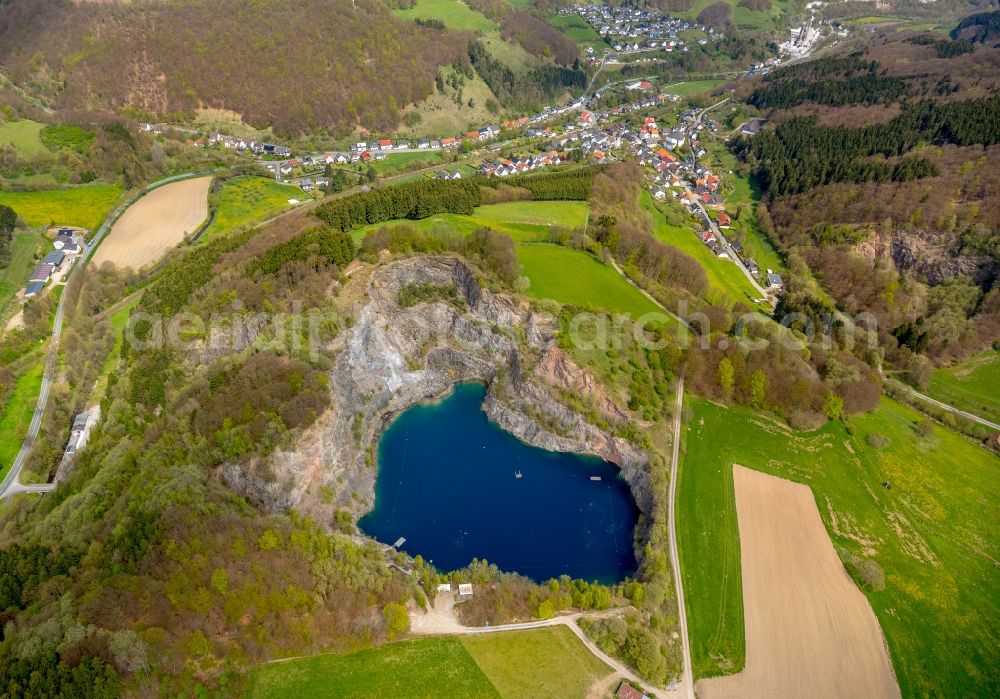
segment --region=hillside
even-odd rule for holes
[[[931,362],[942,364],[968,358],[1000,341],[999,247],[1000,180],[991,164],[1000,153],[1000,102],[995,95],[1000,81],[1000,49],[929,34],[895,32],[875,39],[864,51],[836,54],[780,70],[741,89],[746,101],[772,122],[755,137],[737,139],[731,146],[757,178],[766,197],[761,217],[792,263],[792,275],[780,311],[803,311],[815,319],[830,303],[809,289],[814,274],[842,311],[873,315],[888,363],[922,386],[930,377]]]
[[[0,11],[0,61],[8,77],[19,85],[29,85],[58,110],[128,110],[137,115],[191,114],[198,106],[232,110],[254,125],[269,126],[284,133],[323,129],[345,134],[357,127],[386,130],[398,124],[400,109],[430,95],[440,66],[464,60],[469,34],[416,24],[393,16],[387,4],[378,0],[281,0],[249,4],[242,0],[178,0],[169,2],[73,4],[55,0],[4,3]]]

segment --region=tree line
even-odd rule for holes
[[[17,216],[14,210],[10,207],[6,205],[0,205],[0,268],[4,268],[10,263],[11,255],[12,234],[17,220]]]
[[[485,186],[493,188],[506,187],[522,188],[529,191],[533,200],[564,200],[585,201],[589,199],[594,177],[604,170],[603,166],[580,168],[568,171],[560,171],[538,174],[515,175],[500,179],[494,178],[485,178],[480,182]]]
[[[475,180],[432,180],[428,179],[375,189],[332,201],[318,207],[315,213],[318,218],[335,230],[348,231],[354,228],[396,219],[420,219],[439,213],[471,214],[482,201],[479,185]]]
[[[887,158],[903,156],[922,142],[949,143],[964,146],[979,144],[986,146],[1000,143],[1000,98],[992,97],[942,104],[927,100],[904,108],[901,114],[887,123],[854,128],[819,126],[815,117],[796,117],[754,137],[737,139],[732,146],[735,153],[744,160],[750,162],[764,190],[774,196],[797,193],[832,182],[861,182],[908,181],[938,174],[938,166],[921,156],[906,156],[895,162],[871,158],[878,155]]]

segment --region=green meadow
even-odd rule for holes
[[[414,7],[407,9],[396,9],[392,12],[400,17],[411,19],[439,19],[450,29],[489,32],[496,31],[497,26],[484,16],[458,0],[418,0]]]
[[[117,185],[103,184],[91,184],[69,189],[28,192],[0,192],[0,204],[5,204],[13,208],[20,217],[30,226],[66,225],[80,227],[95,231],[114,207],[116,201],[121,193],[121,188]]]
[[[334,697],[339,699],[424,698],[543,699],[547,697],[583,698],[594,681],[608,674],[610,670],[590,654],[579,640],[565,627],[458,637],[427,637],[386,644],[345,655],[323,655],[272,663],[258,667],[253,673],[251,695],[255,699],[285,698],[308,699]]]
[[[967,361],[949,368],[936,369],[926,392],[930,396],[959,408],[996,422],[1000,422],[1000,351],[992,350],[983,353]]]
[[[874,412],[849,418],[850,431],[841,423],[829,424],[814,432],[802,433],[744,408],[721,406],[689,397],[690,418],[684,429],[684,454],[679,479],[679,545],[696,677],[705,677],[736,672],[745,664],[738,530],[733,489],[732,465],[739,464],[811,486],[825,526],[847,569],[869,599],[885,635],[903,696],[997,696],[1000,691],[1000,646],[995,641],[1000,622],[1000,535],[993,514],[1000,508],[1000,459],[940,426],[924,437],[917,429],[921,415],[886,398]]]
[[[586,202],[572,201],[520,201],[476,207],[472,215],[439,214],[418,220],[396,220],[359,228],[351,233],[359,241],[367,232],[387,226],[410,225],[422,230],[433,230],[440,227],[447,227],[467,235],[479,228],[487,227],[506,234],[518,242],[536,242],[545,240],[551,226],[574,228],[583,226],[587,218],[588,206]]]
[[[518,258],[524,274],[531,282],[525,292],[528,296],[538,299],[550,299],[560,303],[570,304],[613,312],[630,314],[634,319],[646,313],[661,313],[659,308],[628,282],[611,267],[600,262],[589,253],[553,245],[538,245],[522,244],[517,247]]]
[[[11,261],[7,266],[0,270],[0,320],[4,319],[7,314],[3,312],[7,304],[24,285],[33,267],[36,256],[46,249],[45,242],[43,235],[36,231],[17,231],[13,236],[11,248]]]
[[[684,99],[703,94],[728,81],[721,79],[706,79],[708,80],[688,81],[670,84],[662,87],[662,91],[668,94],[675,94]]]
[[[0,123],[0,147],[11,145],[20,156],[29,157],[47,152],[46,148],[41,139],[40,134],[44,124],[25,119]]]
[[[694,258],[705,270],[709,285],[709,290],[707,296],[710,301],[730,307],[739,301],[752,306],[752,300],[758,296],[752,285],[733,261],[719,258],[703,244],[694,226],[686,223],[686,212],[680,211],[678,204],[668,200],[663,206],[665,210],[671,210],[673,222],[668,222],[663,213],[654,202],[648,191],[643,191],[640,195],[640,204],[648,211],[653,222],[653,235],[662,242],[678,249]],[[677,221],[685,221],[679,225]]]
[[[39,356],[36,361],[21,372],[17,379],[0,415],[0,479],[5,476],[20,449],[33,416],[41,386],[44,364],[44,356]]]
[[[227,181],[217,195],[213,195],[216,201],[215,218],[199,239],[203,241],[219,234],[231,231],[239,227],[257,222],[292,206],[287,200],[297,198],[301,200],[307,197],[298,187],[278,183],[268,178],[256,177],[239,177]]]

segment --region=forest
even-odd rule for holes
[[[388,5],[377,0],[359,0],[355,3],[330,3],[319,0],[274,0],[249,6],[241,0],[184,0],[166,3],[66,3],[59,0],[5,3],[0,11],[0,57],[10,78],[19,84],[30,84],[57,108],[75,110],[99,96],[99,108],[118,111],[126,107],[138,115],[191,115],[203,105],[239,112],[248,123],[290,134],[321,129],[343,136],[356,125],[385,132],[398,125],[401,109],[430,95],[439,67],[464,58],[469,34],[423,26],[392,16]]]
[[[483,202],[479,184],[474,180],[464,179],[460,180],[422,180],[389,187],[375,189],[325,203],[316,209],[316,217],[338,231],[348,231],[354,228],[396,219],[412,218],[418,219],[443,212],[469,214]]]
[[[987,146],[1000,143],[1000,98],[993,97],[958,102],[942,103],[927,100],[905,107],[900,115],[886,123],[854,128],[819,126],[815,117],[795,117],[752,138],[738,138],[732,146],[735,153],[750,164],[763,190],[774,196],[798,193],[832,182],[902,182],[936,175],[938,171],[934,163],[921,156],[905,155],[921,142],[967,146],[977,144]],[[872,156],[887,158],[903,157],[897,160],[875,160]]]
[[[480,41],[476,40],[468,44],[468,56],[473,66],[500,101],[503,106],[514,109],[532,110],[550,103],[556,98],[568,91],[578,95],[587,85],[587,74],[574,62],[573,68],[548,64],[533,68],[525,73],[516,73],[491,55],[488,50]]]

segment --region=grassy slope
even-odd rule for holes
[[[484,16],[470,8],[458,0],[418,0],[415,6],[409,9],[393,9],[395,15],[409,19],[437,19],[442,21],[447,27],[460,30],[490,32],[496,30],[496,25]]]
[[[709,297],[712,301],[730,306],[739,301],[752,305],[752,299],[756,297],[755,291],[747,279],[732,261],[718,258],[701,241],[693,227],[679,227],[668,224],[661,213],[657,210],[648,191],[644,190],[640,196],[640,202],[649,212],[654,223],[653,234],[657,239],[682,251],[694,258],[705,269],[710,286]],[[677,205],[667,201],[666,206]]]
[[[587,253],[553,245],[519,245],[518,250],[518,260],[531,283],[525,293],[529,296],[540,299],[551,299],[561,303],[568,303],[615,312],[628,313],[634,318],[647,313],[660,313],[659,309],[628,283],[610,267],[599,262]]]
[[[770,9],[759,11],[753,11],[740,6],[738,0],[726,0],[732,7],[731,22],[738,27],[743,26],[759,29],[774,27],[779,20],[783,11],[794,11],[797,7],[805,5],[805,1],[791,0],[773,0]],[[708,6],[712,4],[717,0],[696,0],[691,9],[678,15],[688,18],[694,19]]]
[[[556,201],[544,202],[527,201],[481,206],[470,216],[451,214],[440,214],[416,221],[404,220],[386,222],[357,229],[351,233],[359,241],[367,232],[386,226],[411,225],[423,230],[431,230],[444,225],[466,235],[480,227],[488,227],[508,235],[518,242],[535,242],[544,240],[551,225],[558,225],[572,228],[583,225],[586,218],[588,205],[584,202],[568,201]]]
[[[287,201],[292,198],[303,199],[303,192],[297,187],[280,184],[272,180],[258,177],[238,177],[227,182],[220,193],[215,219],[198,240],[204,241],[214,236],[257,221],[291,206]]]
[[[756,210],[761,198],[761,191],[755,179],[751,177],[743,177],[738,174],[736,157],[721,143],[713,140],[707,140],[706,148],[709,152],[705,159],[706,163],[723,178],[726,210],[732,216],[740,215],[734,222],[733,231],[743,231],[746,254],[757,261],[762,271],[769,268],[783,273],[786,267],[774,244],[757,223]]]
[[[44,357],[40,356],[37,360],[21,373],[16,382],[14,388],[7,401],[0,422],[0,478],[4,477],[20,449],[33,415],[35,406],[40,390],[44,365]]]
[[[1000,422],[1000,351],[988,351],[961,364],[948,368],[936,370],[926,393],[933,397],[996,422]]]
[[[40,138],[40,134],[43,124],[29,120],[19,120],[4,123],[0,123],[0,148],[6,145],[12,145],[18,154],[23,157],[30,157],[47,151]]]
[[[121,191],[117,185],[101,184],[92,184],[73,189],[32,192],[0,192],[0,204],[10,205],[22,219],[32,226],[65,225],[84,227],[92,231],[96,230],[112,208]]]
[[[729,81],[720,79],[706,79],[708,80],[687,81],[669,84],[663,87],[662,91],[668,94],[675,94],[685,99],[704,93]]]
[[[43,250],[43,235],[36,231],[19,231],[14,234],[11,250],[11,263],[0,271],[0,319],[6,315],[2,312],[6,305],[25,284],[26,280],[32,269],[36,252]]]
[[[885,589],[864,588],[885,633],[903,696],[996,696],[1000,690],[1000,647],[994,642],[1000,622],[1000,586],[993,561],[1000,560],[1000,539],[993,518],[981,516],[1000,507],[1000,459],[940,428],[929,438],[919,438],[913,427],[921,416],[905,407],[886,399],[875,412],[851,419],[856,435],[850,436],[839,423],[803,435],[740,408],[724,408],[694,399],[692,419],[685,428],[685,456],[680,477],[680,546],[696,675],[707,676],[720,673],[718,657],[724,655],[736,670],[742,663],[743,633],[738,534],[732,490],[732,464],[737,463],[810,485],[836,548],[874,560],[885,573]],[[889,438],[891,444],[880,451],[868,445],[867,438],[875,432]]]
[[[371,648],[347,655],[323,655],[261,666],[254,673],[251,696],[257,699],[295,697],[299,699],[326,697],[374,699],[378,697],[500,697],[498,693],[459,640],[451,637],[435,637],[411,640]]]
[[[504,699],[546,699],[550,697],[585,697],[594,681],[608,674],[610,670],[585,649],[580,641],[564,626],[527,631],[520,631],[462,637],[461,642]]]

